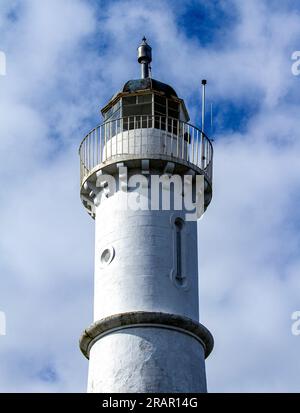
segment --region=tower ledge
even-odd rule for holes
[[[213,349],[214,344],[213,337],[209,330],[201,324],[189,318],[180,315],[157,312],[134,311],[136,312],[131,312],[116,314],[94,322],[90,327],[85,330],[80,339],[80,348],[85,357],[89,359],[89,353],[93,344],[105,335],[120,330],[137,327],[152,327],[172,329],[190,335],[200,342],[204,349],[205,358],[207,358]]]

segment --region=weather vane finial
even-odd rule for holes
[[[146,41],[146,37],[144,36],[141,44],[138,48],[138,62],[142,65],[141,72],[141,77],[144,78],[149,78],[149,70],[150,64],[152,60],[152,48],[148,45]]]

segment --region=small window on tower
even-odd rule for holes
[[[154,112],[156,116],[165,116],[166,114],[166,100],[165,98],[158,95],[155,95],[154,98]]]
[[[149,127],[149,118],[152,114],[152,94],[147,94],[145,95],[130,96],[122,98],[123,106],[122,108],[124,121],[124,130],[133,129],[144,128]]]
[[[105,121],[110,120],[112,120],[120,118],[121,115],[120,110],[120,101],[118,101],[115,105],[110,108],[104,115]]]
[[[163,96],[155,94],[154,97],[154,105],[155,123],[155,127],[159,129],[166,130],[166,129],[173,134],[177,134],[178,127],[177,122],[179,118],[179,103],[170,99],[167,99]],[[166,118],[168,118],[167,123]]]
[[[137,103],[152,103],[152,94],[149,94],[145,95],[141,95],[137,96]]]
[[[172,278],[174,283],[178,287],[187,288],[187,278],[185,273],[184,262],[184,228],[185,224],[183,218],[177,217],[174,222],[174,266],[172,272]]]
[[[184,224],[182,219],[178,217],[175,221],[176,241],[176,280],[180,282],[182,279],[182,232],[183,226]]]
[[[136,103],[136,96],[127,96],[129,97],[124,97],[122,100],[123,107],[124,106],[131,105],[135,105]]]
[[[155,128],[165,130],[166,128],[166,98],[162,96],[155,94],[154,97],[154,106],[155,124]]]
[[[178,102],[173,101],[169,99],[168,102],[168,116],[172,118],[178,119],[179,117],[179,106]]]

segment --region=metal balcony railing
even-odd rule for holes
[[[197,167],[203,171],[211,182],[212,178],[212,170],[213,148],[210,140],[201,130],[185,122],[176,119],[163,116],[141,115],[143,116],[131,116],[108,121],[98,126],[88,133],[81,143],[79,148],[80,162],[80,173],[81,185],[93,173],[97,166],[103,166],[107,163],[116,161],[117,162],[123,159],[149,159],[154,158],[169,159],[181,163]]]

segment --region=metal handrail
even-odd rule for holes
[[[145,158],[149,158],[160,155],[162,158],[167,155],[171,158],[180,163],[184,162],[197,167],[204,171],[211,182],[212,173],[213,146],[206,134],[196,127],[188,123],[171,117],[150,115],[142,115],[138,116],[129,116],[107,121],[91,130],[82,141],[79,148],[81,185],[96,167],[108,161],[119,161],[122,156],[135,155],[132,157]]]

